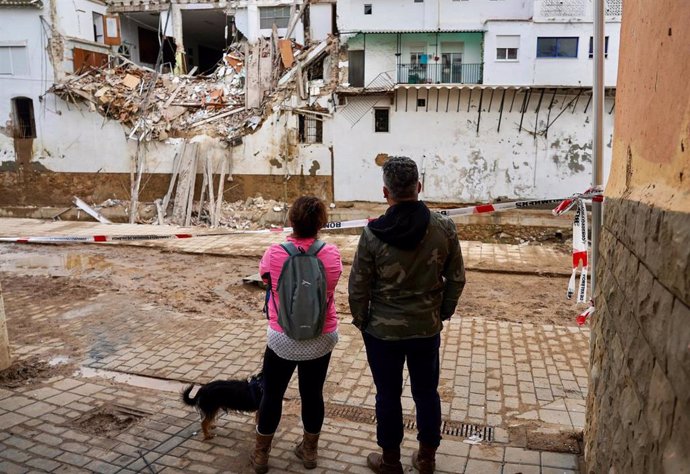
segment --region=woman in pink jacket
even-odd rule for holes
[[[302,409],[302,419],[304,427],[304,438],[294,451],[301,460],[307,469],[316,468],[318,440],[324,417],[323,388],[332,351],[338,340],[338,323],[334,300],[334,292],[342,270],[342,264],[338,248],[331,244],[326,244],[317,254],[325,269],[327,288],[327,310],[322,334],[312,339],[297,341],[286,335],[278,322],[278,312],[279,298],[277,286],[283,265],[288,258],[287,252],[277,243],[267,249],[260,263],[260,275],[271,284],[270,299],[268,306],[269,320],[267,334],[267,346],[263,363],[264,394],[259,408],[255,450],[251,455],[251,462],[256,474],[268,472],[268,459],[272,440],[281,418],[283,397],[295,368],[297,368]],[[327,223],[327,212],[324,203],[316,197],[306,196],[297,199],[291,207],[288,216],[294,232],[286,239],[301,251],[305,252],[314,242],[320,229]]]

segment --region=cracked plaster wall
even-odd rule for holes
[[[514,199],[537,199],[558,197],[584,191],[591,184],[591,106],[585,115],[586,98],[578,100],[576,113],[572,113],[574,95],[556,97],[549,117],[547,109],[551,98],[549,92],[545,94],[538,117],[535,112],[540,95],[532,93],[520,132],[520,110],[524,95],[518,92],[513,105],[513,112],[509,112],[513,91],[506,92],[501,128],[497,131],[502,90],[496,90],[489,113],[491,90],[485,89],[478,133],[477,126],[480,91],[474,90],[468,113],[469,89],[462,92],[458,112],[458,90],[452,90],[448,99],[448,90],[420,91],[419,97],[428,100],[429,110],[424,106],[417,109],[414,89],[409,91],[405,112],[405,90],[397,91],[397,111],[389,98],[381,98],[375,107],[390,107],[390,133],[375,133],[373,107],[353,128],[343,112],[334,117],[334,139],[335,161],[334,180],[337,200],[381,201],[381,170],[375,159],[380,154],[409,156],[417,162],[424,185],[423,199],[441,202],[481,202],[503,197]],[[609,143],[613,124],[613,115],[605,114],[605,143]],[[604,146],[604,169],[608,170],[611,153],[610,147]],[[552,123],[547,136],[543,133],[548,120]],[[607,112],[612,106],[610,98],[606,104]]]

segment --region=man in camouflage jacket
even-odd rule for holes
[[[403,438],[403,422],[401,401],[404,364],[407,360],[412,393],[417,411],[419,450],[413,454],[413,464],[421,473],[432,473],[435,466],[435,453],[441,439],[441,407],[438,393],[440,333],[443,327],[442,322],[452,317],[465,283],[464,266],[455,225],[449,218],[431,212],[418,198],[421,187],[415,162],[409,158],[392,157],[383,166],[384,196],[390,206],[384,216],[369,223],[361,235],[349,281],[349,301],[354,325],[362,331],[368,359],[376,388],[377,441],[384,454],[372,453],[367,460],[368,466],[376,473],[403,473],[399,449]]]

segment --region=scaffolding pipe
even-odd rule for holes
[[[592,151],[593,155],[592,170],[592,186],[597,187],[603,185],[603,127],[605,91],[604,86],[604,43],[605,39],[604,10],[604,0],[594,0],[594,9],[593,13],[594,19],[593,60],[594,66],[593,89],[592,93],[593,101],[593,130]],[[594,297],[596,281],[596,274],[599,257],[599,247],[602,219],[602,203],[592,200],[592,251],[591,274],[591,293]]]

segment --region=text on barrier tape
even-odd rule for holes
[[[81,236],[43,236],[21,237],[0,237],[0,242],[11,243],[100,243],[145,240],[169,240],[202,237],[254,234],[266,234],[292,232],[292,227],[279,227],[268,229],[232,231],[192,234],[188,233],[137,235],[103,235]],[[591,199],[599,194],[592,192],[578,194],[576,198],[516,201],[512,202],[491,204],[484,204],[459,208],[438,210],[440,214],[448,216],[458,216],[494,212],[512,209],[522,209],[563,202],[574,199]],[[360,228],[365,227],[373,218],[367,218],[354,220],[329,222],[321,229],[325,231],[330,230]]]

